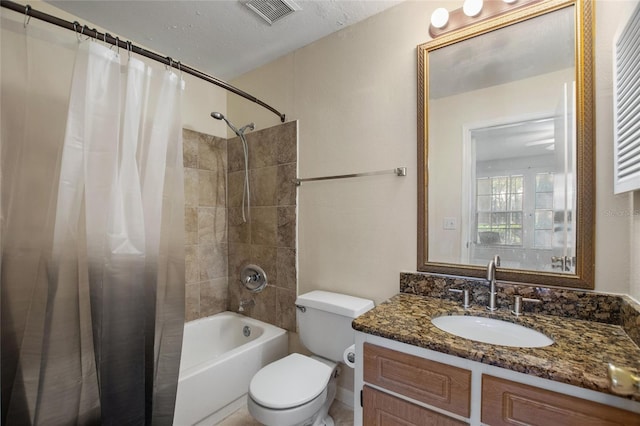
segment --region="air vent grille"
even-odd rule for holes
[[[614,192],[618,193],[640,189],[640,48],[640,2],[615,43],[614,107],[615,175]]]
[[[301,10],[301,9],[297,4],[290,0],[252,0],[246,3],[246,6],[257,14],[271,25],[275,22],[296,11]]]

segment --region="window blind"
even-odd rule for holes
[[[614,76],[614,171],[615,175],[614,190],[615,194],[640,189],[640,2],[615,41]]]

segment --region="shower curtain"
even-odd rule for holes
[[[172,423],[184,321],[184,198],[183,189],[181,99],[183,80],[171,70],[160,68],[152,69],[132,56],[121,60],[119,53],[95,41],[78,42],[64,137],[57,146],[46,146],[29,137],[29,103],[48,102],[36,93],[25,93],[25,104],[21,138],[2,136],[2,253],[1,272],[2,425],[163,425]]]

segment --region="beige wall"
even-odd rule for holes
[[[385,169],[400,166],[408,166],[407,178],[388,176],[331,182],[303,184],[299,189],[299,293],[315,289],[333,290],[374,299],[377,303],[398,292],[398,272],[416,270],[416,45],[428,41],[428,20],[432,11],[443,4],[451,10],[459,7],[459,2],[407,1],[385,12],[327,37],[236,79],[234,84],[269,102],[287,114],[288,119],[300,119],[299,176],[306,177]],[[612,130],[611,45],[613,35],[620,22],[633,9],[634,1],[597,1],[596,104],[597,185],[596,240],[596,290],[617,293],[630,293],[631,260],[629,255],[631,218],[606,214],[611,211],[630,211],[631,199],[629,194],[614,196],[612,188]],[[275,124],[279,118],[259,108],[241,104],[231,95],[228,99],[228,113],[240,122],[253,120],[260,127]]]

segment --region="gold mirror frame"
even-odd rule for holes
[[[595,216],[594,95],[594,16],[594,0],[546,0],[501,16],[446,34],[418,46],[418,258],[418,271],[470,277],[486,277],[486,268],[481,266],[432,262],[428,261],[428,135],[428,103],[429,97],[428,78],[429,52],[501,28],[570,6],[575,6],[575,55],[577,92],[576,97],[576,166],[577,186],[576,261],[575,274],[571,274],[499,268],[497,272],[497,279],[505,281],[553,286],[594,289],[595,237]]]

